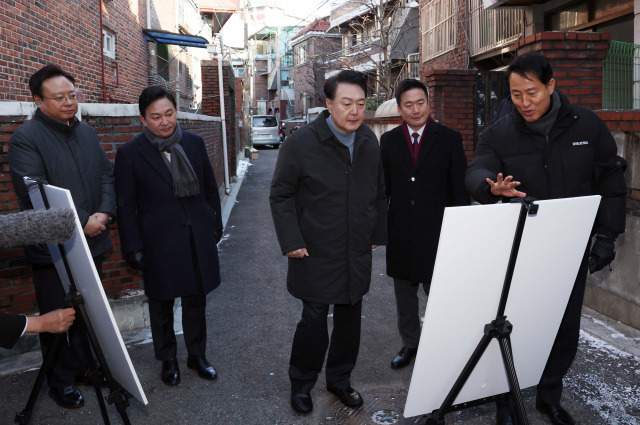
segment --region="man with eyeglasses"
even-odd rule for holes
[[[47,65],[32,75],[29,80],[29,87],[37,107],[34,116],[11,135],[9,147],[9,166],[15,191],[19,198],[22,210],[33,208],[23,181],[24,176],[46,180],[49,184],[64,188],[70,191],[98,272],[101,273],[102,263],[112,246],[107,227],[115,216],[116,208],[112,168],[104,150],[101,146],[94,128],[74,117],[78,109],[75,80],[71,75],[55,65]],[[61,406],[67,408],[79,408],[84,402],[82,394],[75,384],[88,381],[86,374],[92,362],[91,354],[87,349],[85,332],[74,325],[69,329],[67,338],[63,338],[47,376],[50,396]],[[37,302],[41,315],[64,307],[64,290],[46,246],[26,246],[26,257],[31,266]],[[52,334],[44,333],[40,335],[43,358],[53,338]]]

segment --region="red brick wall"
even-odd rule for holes
[[[0,249],[0,310],[23,313],[29,313],[37,311],[30,270],[24,259],[24,250],[20,248]],[[109,231],[115,247],[103,266],[102,282],[107,296],[112,299],[118,298],[129,290],[142,288],[142,277],[140,273],[128,268],[120,251],[120,243],[116,226]],[[84,116],[85,121],[95,127],[102,145],[111,161],[114,161],[116,150],[120,145],[138,135],[142,129],[139,117],[98,117]],[[10,178],[7,154],[11,135],[26,119],[22,116],[9,117],[0,115],[0,214],[20,211]],[[221,127],[219,122],[181,119],[180,124],[182,128],[202,136],[205,140],[207,151],[213,164],[218,184],[222,185]]]
[[[468,68],[468,61],[467,57],[468,53],[467,30],[467,1],[456,1],[456,44],[454,49],[426,61],[421,60],[420,65],[420,75],[422,79],[433,70],[440,69],[463,69]],[[420,19],[419,35],[420,53],[420,57],[423,58],[422,39],[422,34],[425,28],[422,28],[422,19]],[[432,0],[419,0],[420,13],[422,15],[423,7]]]
[[[28,87],[28,78],[41,67],[49,63],[56,63],[74,75],[87,101],[96,102],[102,98],[101,64],[102,50],[98,1],[84,2],[63,2],[16,0],[8,3],[3,2],[0,12],[0,76],[0,90],[3,100],[30,101],[31,97]]]
[[[535,51],[542,53],[550,62],[553,69],[557,88],[570,98],[571,102],[593,110],[602,109],[602,66],[609,46],[610,34],[606,33],[584,32],[543,32],[522,39],[517,43],[518,55],[528,52]]]
[[[424,81],[429,90],[429,104],[431,117],[441,123],[461,133],[464,150],[469,162],[473,158],[474,142],[474,92],[475,70],[440,69],[427,72],[424,76]]]
[[[227,150],[230,174],[234,175],[237,168],[237,158],[244,145],[241,131],[238,124],[242,117],[242,79],[236,79],[232,69],[228,64],[223,62],[223,72],[224,78],[223,82],[224,92],[225,116],[225,125],[227,140]],[[202,110],[203,114],[213,116],[220,116],[220,100],[218,70],[217,60],[207,60],[201,62],[202,77],[203,85],[203,95]],[[223,183],[222,176],[218,181],[219,185]]]
[[[147,77],[149,69],[147,61],[149,43],[143,37],[142,30],[146,25],[146,9],[145,2],[131,2],[127,0],[113,0],[103,2],[103,26],[116,34],[116,55],[115,60],[105,56],[105,74],[107,101],[111,103],[136,103],[143,88],[147,86]]]

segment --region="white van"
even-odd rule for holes
[[[275,115],[253,115],[251,118],[251,138],[253,146],[264,145],[272,145],[275,149],[279,148],[281,141],[279,133],[279,121]]]

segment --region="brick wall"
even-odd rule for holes
[[[95,102],[102,99],[101,65],[102,49],[98,2],[61,2],[17,0],[4,3],[0,10],[0,25],[3,29],[0,33],[0,90],[3,100],[26,101],[31,100],[28,84],[28,78],[41,67],[50,63],[56,63],[74,75],[78,82],[78,87],[83,91],[86,101]]]
[[[602,109],[602,67],[608,48],[608,42],[611,37],[609,33],[581,32],[543,32],[523,38],[517,43],[518,55],[528,52],[535,51],[542,53],[550,62],[553,69],[557,88],[570,98],[571,102],[593,110]]]
[[[426,61],[421,60],[420,65],[420,75],[422,79],[433,70],[442,69],[463,69],[468,68],[468,64],[467,17],[467,12],[468,2],[464,1],[456,1],[456,43],[454,49],[448,51]],[[422,32],[426,29],[422,27],[424,21],[420,18],[420,25],[418,34],[419,38],[420,52],[420,57],[423,58],[422,39]],[[420,13],[422,14],[423,8],[432,0],[419,0]]]
[[[132,3],[128,0],[114,0],[103,3],[103,26],[116,35],[116,55],[115,59],[104,56],[105,62],[104,67],[106,87],[106,100],[111,103],[136,103],[140,93],[147,84],[147,77],[149,69],[146,59],[148,55],[148,43],[142,35],[142,29],[146,24],[146,8],[144,2],[136,2]]]
[[[24,250],[20,248],[0,249],[0,310],[23,313],[31,313],[37,311],[30,270],[24,259]],[[95,127],[102,145],[112,162],[115,158],[115,153],[120,145],[137,136],[142,129],[135,105],[122,105],[125,111],[114,116],[97,113],[102,105],[81,105],[84,121]],[[120,243],[116,226],[109,231],[115,248],[104,263],[102,279],[105,292],[110,299],[117,299],[128,291],[142,288],[142,277],[140,273],[128,268],[120,251]],[[20,211],[10,178],[7,154],[11,135],[26,119],[25,115],[7,116],[0,115],[0,214]],[[204,120],[192,114],[180,114],[179,119],[181,128],[203,136],[219,185],[222,185],[223,166],[221,148],[221,127],[219,121]]]
[[[474,142],[474,92],[475,70],[437,69],[426,73],[423,80],[429,89],[429,104],[431,117],[441,123],[461,133],[464,150],[469,162],[473,158]]]

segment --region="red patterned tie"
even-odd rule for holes
[[[417,161],[417,157],[419,142],[419,133],[415,132],[412,135],[413,139],[412,150],[412,156],[414,165]]]

